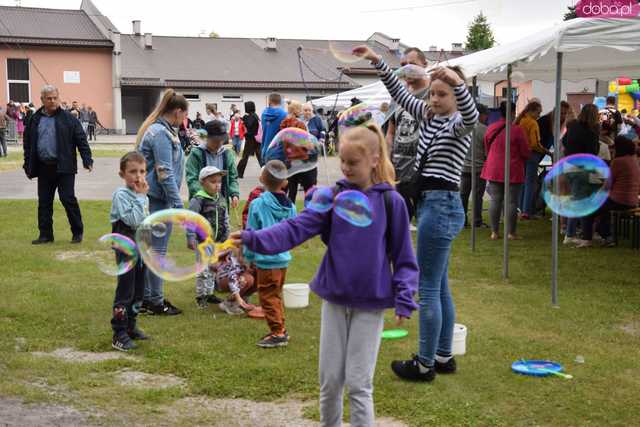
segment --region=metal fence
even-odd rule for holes
[[[17,128],[17,124],[15,120],[7,118],[6,133],[5,132],[6,143],[8,144],[12,144],[16,145],[19,143],[18,139]]]

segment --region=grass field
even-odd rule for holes
[[[103,145],[95,145],[91,147],[92,151],[92,156],[95,158],[112,157],[119,158],[132,148],[131,145],[119,144],[105,144]],[[23,162],[23,153],[21,147],[11,147],[7,157],[0,157],[0,172],[18,169],[22,168]],[[80,158],[78,155],[78,161],[81,162]]]
[[[456,241],[449,268],[459,321],[468,327],[467,354],[458,358],[459,372],[452,376],[440,376],[431,384],[413,384],[397,380],[388,368],[391,361],[416,351],[417,315],[408,322],[409,338],[382,343],[375,380],[376,415],[391,417],[413,426],[629,426],[638,424],[640,385],[640,253],[625,246],[612,249],[560,249],[559,309],[550,307],[550,223],[547,219],[521,224],[519,232],[525,239],[512,243],[511,279],[501,280],[502,242],[489,242],[487,230],[480,230],[477,252],[470,252],[467,228]],[[106,424],[151,423],[163,418],[167,407],[183,397],[242,398],[258,401],[270,401],[283,398],[309,401],[306,416],[317,420],[317,364],[320,301],[313,295],[309,309],[287,310],[287,328],[292,338],[288,348],[270,351],[257,348],[254,343],[266,332],[266,324],[247,318],[230,318],[213,308],[204,313],[195,309],[193,281],[165,285],[166,296],[186,313],[172,318],[140,317],[140,326],[154,338],[134,352],[140,361],[117,360],[94,363],[70,363],[51,358],[36,358],[30,353],[68,347],[95,352],[110,352],[110,319],[115,279],[101,274],[86,253],[97,248],[94,241],[108,230],[108,202],[81,202],[85,225],[85,242],[79,246],[69,245],[70,234],[62,206],[56,201],[55,214],[56,244],[34,247],[29,243],[37,234],[35,201],[0,201],[2,273],[0,277],[0,333],[6,345],[0,346],[0,396],[16,396],[28,402],[50,402],[71,405],[83,411],[119,414]],[[126,368],[153,374],[172,374],[185,379],[187,386],[156,390],[127,389],[127,399],[123,399],[124,386],[114,383],[114,372]],[[522,358],[548,358],[562,363],[574,379],[522,377],[510,372],[510,362]],[[288,282],[309,282],[324,252],[317,238],[294,250]],[[213,414],[185,415],[184,425],[222,422]],[[584,365],[573,362],[578,354],[585,358]],[[55,259],[60,253],[70,255],[65,262]],[[392,314],[386,316],[390,327]]]

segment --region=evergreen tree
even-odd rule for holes
[[[485,16],[480,12],[474,19],[469,26],[466,40],[465,49],[468,51],[477,51],[487,49],[493,47],[495,43],[493,32]]]
[[[576,12],[576,6],[568,6],[569,11],[565,13],[564,17],[564,21],[570,20],[575,18],[577,17]]]

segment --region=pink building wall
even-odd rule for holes
[[[517,90],[518,95],[518,99],[516,105],[516,111],[518,112],[522,111],[529,101],[534,97],[533,90],[533,81],[525,81],[527,82],[520,83],[515,86]],[[507,82],[505,81],[497,84],[495,90],[495,96],[502,97],[502,90],[507,87]]]
[[[27,56],[23,50],[0,48],[0,100],[4,106],[8,100],[7,67],[7,58],[30,58],[30,99],[37,108],[41,107],[40,90],[46,83],[35,68],[37,67],[51,84],[59,88],[61,101],[67,101],[69,106],[73,100],[92,106],[97,113],[99,121],[107,128],[113,128],[112,81],[112,52],[110,48],[96,48],[92,49],[76,48],[55,48],[25,46]],[[64,71],[78,71],[80,75],[80,83],[64,83]]]

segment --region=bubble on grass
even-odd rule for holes
[[[558,215],[570,218],[577,218],[589,215],[598,210],[608,198],[610,187],[610,170],[604,161],[595,156],[588,154],[576,154],[562,159],[553,167],[545,177],[543,184],[543,197],[550,209]]]
[[[188,279],[207,268],[211,258],[215,253],[211,227],[208,221],[200,215],[189,210],[181,209],[169,209],[156,212],[147,217],[138,228],[136,235],[136,240],[140,254],[146,265],[153,273],[165,280],[172,281],[180,281]],[[164,234],[156,235],[155,230],[164,230]]]
[[[334,212],[340,217],[351,224],[358,227],[368,227],[372,222],[372,210],[370,202],[367,196],[362,192],[354,190],[348,190],[339,193],[335,198],[334,208]]]
[[[109,233],[99,238],[97,242],[99,249],[94,252],[95,260],[100,271],[111,276],[116,276],[127,273],[134,267],[138,260],[138,253],[135,242],[126,236],[116,233]]]

